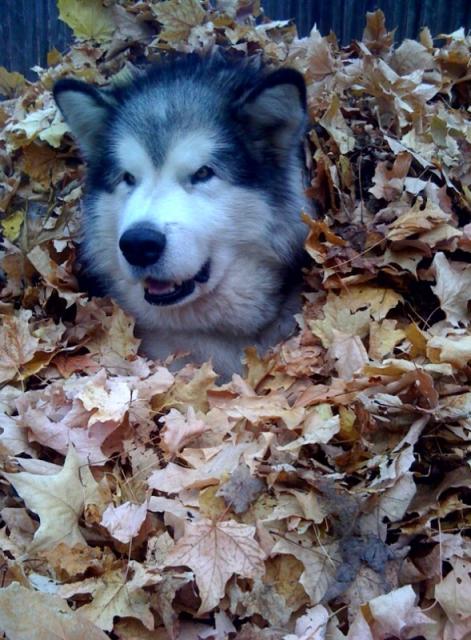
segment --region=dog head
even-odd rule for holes
[[[261,311],[261,300],[277,292],[281,271],[292,263],[302,246],[305,230],[300,218],[302,191],[300,144],[305,128],[305,86],[301,74],[287,68],[270,73],[247,64],[233,64],[213,58],[189,58],[160,65],[122,85],[103,90],[73,79],[62,79],[54,87],[54,96],[89,165],[84,236],[85,253],[92,270],[119,300],[146,326],[184,326],[189,312],[205,316],[204,323],[221,328],[221,322],[231,324],[237,305],[256,305],[255,313],[245,329],[250,332],[263,325],[269,312]],[[212,316],[204,312],[207,299],[211,298]],[[215,294],[219,294],[220,312],[214,313]]]

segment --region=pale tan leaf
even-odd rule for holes
[[[7,316],[3,316],[0,328],[0,383],[15,379],[20,373],[23,366],[32,359],[39,348],[39,339],[32,334],[32,326],[29,322],[32,316],[32,311],[21,309],[17,315]]]
[[[171,454],[174,454],[184,447],[193,439],[205,432],[208,427],[204,421],[197,418],[194,410],[191,406],[187,408],[186,416],[182,415],[178,410],[172,409],[162,420],[164,427],[162,431],[162,446],[165,451]]]
[[[27,472],[22,472],[14,474],[8,473],[3,474],[23,499],[27,507],[38,515],[40,519],[40,526],[35,533],[32,545],[33,550],[49,549],[60,542],[64,542],[70,546],[79,543],[85,544],[85,540],[80,530],[78,521],[86,503],[97,494],[98,487],[87,466],[82,465],[73,447],[70,447],[62,469],[59,473],[51,475],[37,475]]]
[[[367,352],[359,336],[347,335],[333,328],[332,333],[332,341],[330,345],[328,353],[333,358],[338,375],[340,379],[350,380],[369,360]]]
[[[446,316],[448,321],[455,326],[461,323],[468,325],[471,319],[468,310],[468,303],[471,298],[471,266],[454,262],[453,264],[448,261],[444,254],[440,252],[435,255],[433,265],[436,275],[436,285],[431,288],[440,300],[440,305]]]
[[[299,580],[313,604],[319,603],[327,592],[330,585],[334,582],[340,560],[337,543],[327,544],[321,547],[304,546],[286,537],[278,540],[272,550],[272,556],[278,554],[290,554],[299,560],[304,566],[304,571]]]
[[[101,525],[106,528],[113,537],[123,543],[127,544],[138,534],[147,514],[147,502],[140,505],[126,502],[116,507],[110,504],[102,514]]]
[[[14,582],[6,588],[0,589],[0,631],[6,633],[9,640],[64,640],[107,640],[108,636],[85,617],[81,612],[70,609],[66,601],[58,596],[27,589]]]
[[[111,631],[113,627],[113,621],[116,616],[137,618],[149,629],[154,629],[154,619],[150,609],[150,596],[141,588],[133,586],[131,582],[127,584],[125,573],[120,569],[109,571],[98,578],[89,578],[80,582],[63,585],[60,590],[61,595],[68,598],[76,594],[88,593],[93,595],[93,601],[80,607],[80,614],[92,622],[98,627],[106,631]]]
[[[264,570],[263,562],[265,555],[261,548],[254,538],[256,528],[233,521],[212,522],[208,520],[202,520],[195,523],[187,523],[184,536],[171,551],[166,560],[166,566],[187,566],[193,570],[201,599],[200,614],[210,611],[217,606],[224,595],[225,585],[229,578],[234,574],[241,577],[254,578],[263,574]]]

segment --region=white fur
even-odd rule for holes
[[[241,368],[240,358],[244,347],[254,344],[262,348],[286,335],[294,324],[292,316],[294,305],[285,306],[285,314],[279,314],[280,300],[278,295],[281,273],[280,258],[266,240],[273,214],[264,197],[253,190],[231,185],[216,175],[206,182],[192,185],[189,177],[200,167],[208,163],[216,143],[206,131],[200,131],[176,140],[162,167],[158,170],[139,141],[129,135],[121,141],[117,149],[123,169],[136,176],[136,186],[130,187],[122,182],[112,194],[101,192],[94,206],[95,211],[99,211],[86,231],[94,241],[87,243],[92,261],[114,274],[112,292],[121,304],[136,316],[144,350],[149,356],[163,358],[173,351],[191,352],[194,359],[202,361],[211,357],[217,370],[226,375]],[[119,250],[119,238],[126,230],[140,224],[149,225],[166,234],[167,241],[164,253],[156,264],[144,269],[132,267]],[[208,283],[197,283],[194,293],[174,306],[154,306],[145,301],[143,282],[148,276],[163,280],[181,281],[194,277],[209,258],[211,262],[211,275]]]

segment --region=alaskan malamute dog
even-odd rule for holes
[[[302,76],[291,68],[270,71],[249,62],[233,62],[219,56],[203,58],[193,55],[151,67],[125,84],[102,90],[74,79],[63,79],[56,83],[53,94],[88,163],[83,242],[84,257],[90,271],[136,320],[144,353],[153,358],[164,358],[174,352],[191,352],[190,359],[200,363],[211,358],[216,370],[226,378],[239,369],[244,348],[253,344],[262,351],[288,335],[294,327],[293,315],[300,306],[299,275],[306,229],[300,215],[304,204],[302,142],[306,121],[306,91]]]

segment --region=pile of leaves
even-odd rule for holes
[[[471,414],[471,340],[469,306],[471,295],[471,38],[462,30],[433,39],[427,28],[395,48],[381,12],[369,13],[362,40],[342,49],[333,34],[323,38],[315,27],[308,38],[299,39],[293,23],[268,21],[255,0],[59,1],[61,16],[74,30],[77,41],[65,55],[51,51],[36,83],[0,69],[0,87],[6,98],[0,105],[0,195],[3,281],[0,304],[0,630],[8,640],[52,638],[300,640],[460,639],[471,638],[470,448]],[[131,319],[110,299],[90,299],[77,286],[76,244],[85,169],[50,94],[55,79],[70,75],[102,85],[125,76],[133,66],[179,52],[208,52],[221,47],[234,56],[261,56],[268,65],[297,67],[306,77],[311,128],[305,148],[316,217],[303,216],[309,229],[306,248],[313,261],[305,276],[305,303],[297,334],[266,355],[247,350],[245,374],[221,386],[209,363],[170,373],[167,362],[152,362],[139,354]]]

